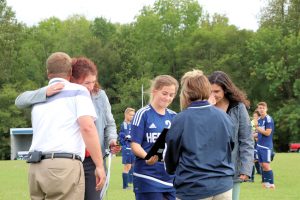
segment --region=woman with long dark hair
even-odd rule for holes
[[[234,148],[232,152],[232,160],[235,166],[235,171],[233,193],[233,200],[238,200],[240,191],[240,183],[248,180],[251,175],[252,171],[253,163],[253,156],[254,152],[253,141],[251,131],[251,124],[249,116],[247,109],[249,107],[250,103],[245,94],[235,85],[227,74],[221,71],[215,71],[208,77],[212,87],[212,95],[215,99],[215,106],[219,108],[228,114],[231,118],[235,126],[234,133],[233,131]]]

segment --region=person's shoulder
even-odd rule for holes
[[[208,113],[209,112],[213,112],[219,115],[226,115],[228,114],[221,109],[215,106],[212,106],[208,107],[209,109]]]
[[[88,91],[87,88],[79,84],[69,82],[68,85],[69,88],[72,89],[81,90]]]
[[[231,108],[229,109],[233,110],[237,109],[238,110],[247,110],[247,109],[244,103],[242,102],[233,102],[230,104]]]
[[[137,111],[135,115],[137,115],[139,113],[140,114],[150,111],[152,109],[150,105],[147,105],[143,107],[138,110]]]
[[[141,108],[137,111],[136,112],[134,116],[134,119],[132,120],[137,121],[135,120],[140,119],[144,116],[148,114],[146,113],[149,113],[151,110],[152,109],[151,106],[147,105],[147,106]]]
[[[65,88],[67,90],[77,91],[77,94],[82,94],[90,96],[90,94],[87,88],[81,85],[74,83],[68,83]]]
[[[240,102],[236,102],[232,103],[228,113],[232,116],[232,115],[236,115],[236,116],[241,114],[242,115],[248,115],[248,111],[247,108],[244,103]]]
[[[237,104],[239,108],[245,108],[246,110],[246,105],[242,102],[238,102],[238,104]]]
[[[271,116],[270,115],[266,115],[265,119],[266,119],[267,122],[273,122],[273,120]]]
[[[185,119],[188,114],[189,116],[189,110],[187,109],[182,110],[181,112],[177,113],[176,114],[172,120],[174,121],[172,122],[176,121],[180,121],[180,122],[184,119]]]
[[[175,115],[178,114],[174,111],[168,108],[165,110],[171,115]]]
[[[100,89],[97,93],[98,96],[103,98],[107,98],[107,96],[106,92],[102,89]]]
[[[228,121],[232,122],[232,116],[228,114],[221,109],[215,106],[213,106],[209,107],[210,111],[209,112],[213,113],[212,115],[219,119],[222,118],[226,120],[230,120]]]
[[[127,129],[128,124],[124,121],[123,120],[122,126],[125,128],[123,129]]]

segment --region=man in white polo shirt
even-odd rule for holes
[[[97,183],[95,189],[99,190],[103,187],[106,177],[103,165],[102,154],[100,147],[97,131],[94,122],[96,115],[88,90],[83,86],[75,84],[69,82],[72,70],[71,65],[71,59],[67,54],[60,52],[51,54],[46,63],[49,85],[54,90],[56,89],[53,84],[60,82],[65,85],[61,92],[48,98],[46,102],[33,105],[31,114],[32,118],[33,135],[32,144],[30,148],[30,156],[28,160],[30,164],[29,171],[29,179],[30,195],[32,200],[39,199],[69,199],[84,200],[84,173],[82,163],[84,156],[86,146],[96,166],[95,174]]]

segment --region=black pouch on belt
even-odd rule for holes
[[[39,163],[41,160],[42,156],[42,152],[40,151],[32,151],[34,152],[29,152],[28,155],[27,163]]]

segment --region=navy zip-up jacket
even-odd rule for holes
[[[188,108],[184,110],[175,117],[172,122],[172,126],[168,132],[166,140],[167,144],[167,149],[165,157],[165,161],[167,172],[171,174],[175,173],[174,186],[176,189],[176,196],[183,200],[201,199],[217,195],[232,189],[233,185],[234,166],[231,160],[232,140],[232,136],[234,128],[233,122],[227,114],[219,109],[211,105],[206,101],[195,101]]]

